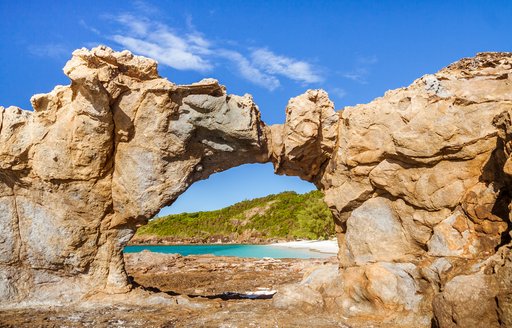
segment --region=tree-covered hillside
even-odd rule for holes
[[[233,236],[256,235],[264,238],[293,239],[297,238],[314,239],[325,239],[331,237],[334,233],[334,224],[330,212],[322,199],[323,195],[320,191],[313,191],[305,194],[298,194],[294,192],[285,192],[251,200],[246,200],[225,208],[213,211],[177,214],[155,219],[138,229],[135,239],[153,236],[157,237],[194,238],[207,238],[212,235],[229,237],[233,241]]]

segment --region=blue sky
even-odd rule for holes
[[[214,77],[227,87],[229,93],[253,95],[267,124],[283,123],[284,109],[289,98],[302,93],[309,88],[322,88],[328,91],[337,108],[368,102],[388,90],[408,85],[415,79],[427,73],[432,73],[457,60],[484,51],[512,51],[512,1],[259,1],[12,1],[0,0],[0,106],[14,105],[30,110],[29,98],[32,94],[49,92],[57,84],[70,84],[62,69],[74,49],[105,44],[117,50],[127,49],[159,60],[159,74],[176,83],[193,83],[205,77]],[[219,174],[193,185],[166,213],[219,208],[237,201],[286,190],[309,191],[313,186],[296,178],[275,176],[270,165],[246,165]]]

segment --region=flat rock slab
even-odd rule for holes
[[[147,252],[125,254],[125,259],[127,271],[137,284],[147,287],[156,288],[164,292],[187,295],[209,297],[229,293],[244,293],[257,291],[263,289],[274,290],[285,284],[299,282],[306,271],[312,267],[336,262],[336,257],[324,259],[258,259],[203,255],[199,256],[182,256],[171,254],[163,254]]]

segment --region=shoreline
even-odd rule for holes
[[[309,240],[287,241],[282,241],[270,243],[240,243],[232,242],[202,243],[146,243],[142,244],[140,243],[134,244],[130,243],[125,246],[189,246],[212,245],[257,245],[277,247],[293,249],[305,249],[316,252],[327,254],[331,254],[336,255],[339,250],[338,244],[336,239],[331,239],[329,240]]]
[[[276,243],[268,244],[270,246],[287,248],[300,249],[308,249],[312,251],[329,254],[337,254],[339,250],[338,244],[336,239],[332,239],[328,240],[307,240],[284,242],[280,242]]]

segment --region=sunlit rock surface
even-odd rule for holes
[[[435,74],[425,75],[406,88],[394,90],[368,104],[349,107],[337,112],[324,90],[311,90],[289,101],[284,125],[265,126],[251,97],[227,95],[223,86],[210,79],[182,87],[159,77],[155,61],[102,47],[90,50],[76,50],[64,70],[71,80],[71,86],[57,86],[51,93],[32,97],[34,113],[13,107],[0,109],[0,298],[4,307],[74,302],[99,293],[127,293],[131,287],[126,278],[121,250],[139,224],[143,224],[164,206],[173,202],[191,183],[240,164],[272,161],[278,174],[296,175],[325,191],[325,200],[334,215],[340,248],[338,269],[328,265],[306,276],[300,285],[291,285],[275,296],[276,308],[293,307],[306,311],[326,311],[326,315],[357,320],[371,319],[392,326],[417,327],[504,327],[512,325],[512,256],[510,250],[510,214],[512,162],[512,53],[485,53],[454,63]]]
[[[32,97],[33,113],[13,107],[0,108],[0,232],[0,297],[3,305],[13,305],[64,302],[77,299],[96,291],[111,293],[127,292],[130,288],[124,269],[122,247],[132,236],[138,224],[143,224],[164,206],[170,204],[195,181],[206,178],[211,174],[240,164],[267,161],[267,154],[263,124],[257,107],[250,96],[229,95],[216,80],[207,79],[191,85],[176,85],[158,76],[156,61],[136,56],[126,51],[117,53],[108,48],[99,47],[90,51],[83,49],[75,51],[63,71],[71,78],[71,86],[57,86],[51,93]]]
[[[510,242],[511,159],[512,53],[482,53],[473,58],[463,59],[432,75],[425,75],[408,87],[389,91],[382,97],[368,104],[345,108],[338,112],[339,120],[332,120],[338,126],[335,146],[319,173],[314,165],[304,166],[300,158],[312,153],[321,153],[322,146],[333,141],[331,126],[316,124],[322,130],[313,134],[297,132],[301,137],[292,139],[296,161],[287,160],[288,170],[279,157],[273,159],[278,173],[297,175],[307,178],[326,192],[325,200],[335,216],[340,247],[339,292],[334,297],[325,295],[326,304],[347,317],[364,317],[376,319],[391,325],[430,327],[432,322],[442,327],[495,327],[511,325],[512,294]],[[291,101],[287,110],[287,120],[284,126],[272,130],[293,131],[303,116],[308,121],[319,122],[313,118],[289,113],[296,103]],[[312,117],[330,117],[334,109],[322,106],[323,113]]]

